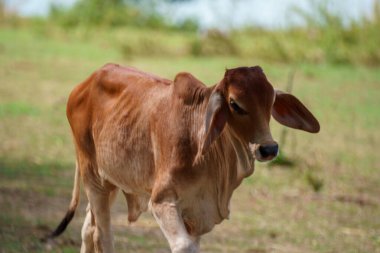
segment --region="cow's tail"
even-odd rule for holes
[[[80,173],[79,166],[78,162],[76,162],[75,175],[74,180],[74,184],[72,194],[72,198],[68,209],[65,216],[55,230],[49,235],[44,239],[51,239],[58,236],[63,233],[75,214],[76,209],[79,203],[80,193]]]

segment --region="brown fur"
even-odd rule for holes
[[[140,214],[147,209],[149,203],[156,218],[169,242],[173,252],[196,252],[200,236],[209,231],[229,215],[228,205],[233,192],[243,179],[253,173],[255,156],[250,145],[258,145],[273,142],[269,129],[269,121],[272,110],[276,110],[274,89],[267,80],[260,67],[245,67],[227,70],[223,79],[217,84],[208,88],[189,73],[180,73],[171,81],[134,69],[112,64],[107,64],[74,89],[69,98],[67,106],[67,115],[74,137],[80,173],[90,204],[90,209],[84,226],[82,252],[112,252],[112,240],[109,229],[109,207],[114,198],[110,196],[117,188],[122,190],[128,203],[128,218],[131,222],[137,220]],[[297,122],[297,128],[305,130],[313,130],[317,127],[308,114],[301,111],[302,122]],[[249,112],[246,116],[239,115],[228,105],[231,97]],[[287,120],[286,115],[278,113],[283,116],[281,123],[286,124]],[[301,124],[309,124],[306,128]],[[291,107],[291,102],[285,102]]]

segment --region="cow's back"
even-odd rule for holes
[[[131,68],[126,68],[111,64],[107,64],[74,89],[70,96],[67,107],[67,115],[72,129],[78,152],[89,160],[92,164],[92,169],[96,170],[101,176],[126,192],[148,192],[152,185],[154,170],[154,160],[150,132],[150,126],[151,116],[156,114],[157,107],[167,99],[169,95],[171,81],[147,74]]]

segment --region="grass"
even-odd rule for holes
[[[202,239],[202,252],[353,252],[380,252],[380,187],[380,165],[377,148],[380,144],[380,112],[380,74],[379,69],[355,65],[303,64],[279,64],[261,61],[255,58],[217,57],[136,57],[127,58],[117,45],[96,40],[75,39],[75,35],[49,37],[23,29],[15,30],[3,28],[0,32],[0,245],[0,252],[77,252],[80,244],[80,229],[86,203],[84,195],[73,222],[63,236],[52,244],[42,244],[38,239],[57,224],[62,217],[69,202],[74,170],[74,151],[65,114],[65,102],[73,87],[106,62],[113,62],[134,66],[146,71],[170,78],[180,71],[189,71],[207,84],[214,84],[222,78],[225,68],[247,65],[261,65],[274,86],[284,89],[289,71],[296,70],[293,92],[314,112],[321,124],[321,132],[316,136],[290,129],[283,154],[296,163],[286,169],[277,165],[258,164],[254,175],[244,181],[243,185],[233,194],[231,219],[225,221]],[[153,218],[147,213],[135,224],[128,227],[126,215],[126,203],[120,198],[114,207],[113,216],[115,243],[118,252],[168,252],[168,246]],[[274,120],[271,125],[274,137],[278,139],[282,128]]]

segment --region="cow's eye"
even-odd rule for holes
[[[249,113],[247,112],[243,109],[232,99],[230,99],[230,105],[233,110],[237,113],[241,115],[245,115]]]

